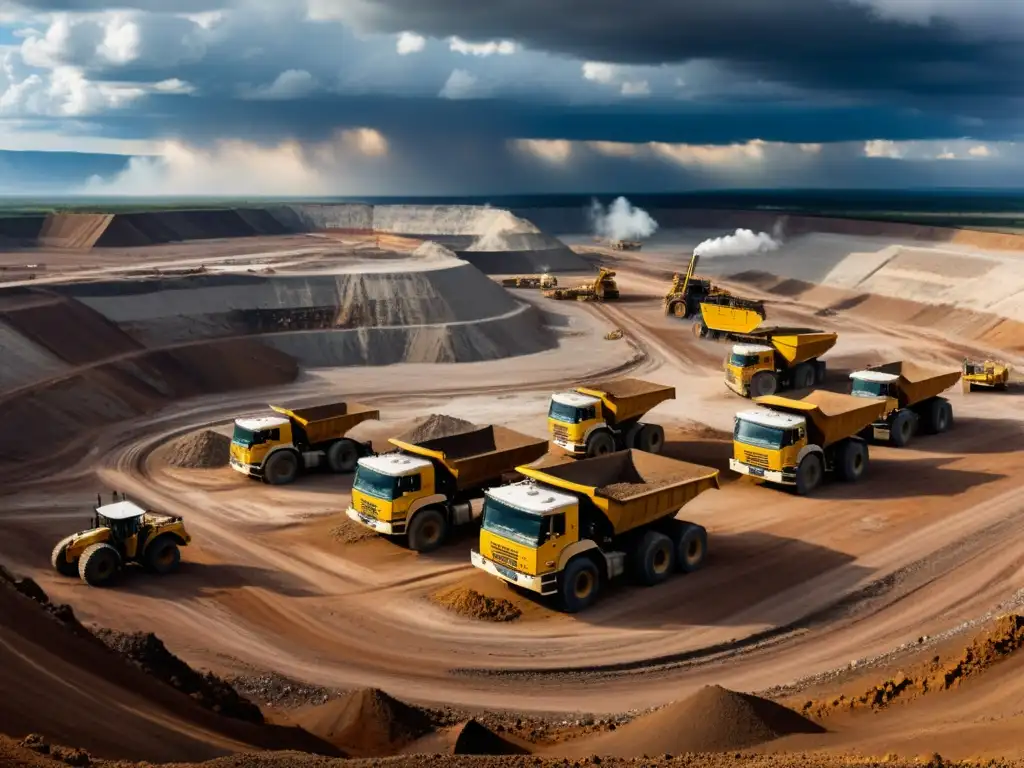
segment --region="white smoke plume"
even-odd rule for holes
[[[706,240],[700,243],[693,251],[699,256],[742,256],[778,250],[782,243],[765,232],[756,233],[748,229],[737,229],[734,234]]]
[[[633,206],[625,197],[619,196],[606,210],[597,199],[592,200],[590,214],[595,235],[612,240],[639,240],[650,237],[658,228],[657,222],[644,210]]]

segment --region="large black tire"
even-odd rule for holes
[[[793,376],[793,388],[799,390],[804,389],[808,389],[814,386],[816,378],[814,366],[807,363],[801,363],[795,368]]]
[[[448,528],[448,520],[441,510],[433,507],[420,510],[415,514],[407,532],[407,539],[409,548],[419,553],[430,553],[439,548],[447,538]]]
[[[685,301],[676,301],[670,305],[670,311],[673,316],[680,319],[687,317],[687,309]]]
[[[559,596],[563,610],[568,613],[575,613],[585,609],[594,603],[599,596],[601,585],[600,572],[595,562],[585,555],[581,555],[571,560],[563,571],[559,579]]]
[[[796,477],[796,490],[799,495],[809,495],[820,485],[823,479],[824,469],[821,456],[815,452],[804,457],[797,470]]]
[[[77,576],[79,572],[79,560],[68,562],[66,558],[66,551],[69,544],[74,539],[73,535],[65,538],[58,542],[52,551],[51,556],[51,564],[54,570],[59,574],[63,576],[70,577]]]
[[[359,457],[359,449],[354,441],[342,438],[331,445],[327,452],[327,462],[331,471],[337,473],[352,473],[356,468]]]
[[[750,383],[750,396],[753,398],[764,396],[774,395],[778,388],[778,382],[776,374],[770,371],[760,371],[753,376]]]
[[[696,524],[679,522],[673,536],[676,555],[676,566],[679,571],[685,573],[691,573],[703,567],[707,551],[707,532],[705,528]]]
[[[181,557],[180,550],[174,538],[167,534],[159,536],[146,547],[144,558],[144,566],[151,572],[162,575],[170,574],[178,569]]]
[[[614,436],[609,432],[605,430],[601,430],[591,434],[587,440],[586,449],[586,454],[588,458],[609,454],[615,452],[615,443]]]
[[[908,409],[900,412],[893,421],[890,428],[890,443],[896,447],[904,447],[909,443],[915,431],[914,416],[913,412]]]
[[[108,585],[117,573],[121,565],[121,558],[117,549],[107,543],[93,544],[83,552],[79,562],[79,576],[86,584],[96,587]]]
[[[927,419],[928,431],[934,434],[940,434],[948,431],[952,425],[952,406],[947,400],[940,398],[935,398],[928,404]]]
[[[815,384],[819,385],[823,384],[827,376],[827,361],[819,360],[814,363],[815,377]]]
[[[294,482],[299,472],[299,458],[295,453],[289,450],[283,450],[271,455],[263,467],[263,479],[265,483],[272,485],[284,485]]]
[[[675,569],[676,563],[676,551],[672,541],[669,537],[662,533],[652,530],[645,533],[641,539],[635,551],[635,570],[638,581],[645,586],[653,586],[661,583],[667,579]]]
[[[650,453],[657,454],[661,453],[664,446],[665,438],[664,430],[660,425],[648,424],[644,424],[636,436],[636,447],[640,450]]]
[[[836,469],[838,478],[846,482],[855,482],[860,480],[867,470],[869,458],[868,447],[866,443],[856,440],[848,440],[841,447],[838,452]]]

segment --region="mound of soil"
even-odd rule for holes
[[[106,646],[124,656],[148,674],[191,696],[196,702],[209,709],[220,714],[253,723],[263,723],[264,719],[260,708],[243,697],[231,686],[211,673],[199,673],[167,649],[162,641],[152,633],[125,633],[103,628],[94,631],[95,636],[101,640]]]
[[[205,430],[187,435],[173,442],[170,447],[167,461],[172,466],[191,469],[209,469],[227,466],[230,460],[230,450],[231,440],[227,437],[211,430]]]
[[[478,426],[462,419],[440,414],[432,414],[410,431],[398,438],[400,441],[414,444],[473,431],[478,430]]]
[[[457,729],[452,754],[459,755],[507,755],[528,754],[528,750],[498,735],[474,719],[470,719]]]
[[[376,532],[357,523],[346,517],[345,517],[329,531],[334,540],[344,544],[353,544],[377,538]]]
[[[765,743],[786,735],[801,733],[819,733],[825,731],[822,727],[796,712],[769,700],[715,686],[706,686],[688,698],[636,719],[612,733],[580,742],[587,754],[606,754],[618,756],[633,756],[645,754],[678,754],[688,752],[721,752],[738,750]]]
[[[377,689],[361,689],[352,692],[339,699],[297,714],[295,720],[303,728],[354,757],[371,757],[388,755],[431,730],[431,721],[426,713],[400,701]]]
[[[975,638],[957,656],[943,660],[937,655],[928,663],[906,673],[900,671],[859,695],[849,697],[844,694],[822,701],[807,701],[801,708],[802,713],[816,717],[824,717],[838,710],[883,709],[898,700],[908,701],[929,693],[955,688],[965,680],[984,672],[995,664],[1024,647],[1024,616],[1011,614],[1000,617],[987,632]]]
[[[514,621],[522,615],[522,611],[509,600],[485,595],[472,589],[461,587],[457,587],[440,592],[432,596],[434,601],[457,614],[470,618],[488,621],[501,622]]]

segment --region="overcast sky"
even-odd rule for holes
[[[155,194],[387,195],[661,191],[721,187],[1023,186],[1024,144],[1017,146],[1024,121],[1024,0],[119,0],[0,0],[0,149],[83,152],[76,165],[83,181],[73,191]],[[7,191],[45,166],[0,153],[0,191]],[[131,156],[115,166],[95,153]]]

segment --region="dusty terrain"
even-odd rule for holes
[[[60,235],[0,255],[11,266],[51,253],[62,274],[11,272],[0,287],[1,419],[0,563],[32,577],[55,601],[70,603],[84,624],[156,634],[176,656],[224,677],[276,675],[321,693],[377,688],[408,704],[457,710],[464,720],[507,712],[499,722],[581,722],[573,740],[508,732],[546,755],[642,754],[646,736],[616,739],[592,724],[676,702],[685,721],[689,699],[714,685],[741,692],[772,692],[798,710],[800,697],[824,701],[846,683],[864,692],[863,670],[923,660],[987,627],[990,617],[1021,605],[1024,545],[1024,390],[1001,394],[948,392],[957,418],[954,431],[900,448],[874,447],[869,476],[857,486],[833,485],[806,499],[737,479],[727,470],[733,414],[744,406],[720,380],[724,345],[695,339],[686,323],[664,315],[661,297],[705,232],[666,229],[640,252],[612,254],[589,245],[577,249],[615,264],[623,296],[616,304],[553,303],[531,290],[506,291],[454,252],[501,253],[496,243],[558,251],[515,217],[466,223],[468,212],[375,213],[368,226],[325,220],[328,232],[274,233],[234,240],[125,246]],[[547,397],[557,388],[626,374],[677,387],[677,398],[651,412],[667,431],[666,455],[721,469],[722,488],[688,504],[685,516],[709,528],[708,568],[652,589],[618,586],[593,608],[571,618],[504,586],[469,566],[472,531],[428,557],[343,528],[352,478],[320,474],[279,489],[252,482],[220,464],[211,435],[198,447],[179,439],[210,429],[223,436],[235,416],[262,411],[267,402],[346,398],[380,407],[382,420],[362,424],[352,433],[379,448],[432,412],[545,437]],[[885,240],[885,231],[858,235],[857,225],[798,233],[775,253],[704,260],[699,271],[737,292],[766,299],[770,322],[836,330],[827,387],[841,389],[851,369],[899,359],[958,367],[963,356],[996,356],[1024,366],[1024,253],[957,235]],[[173,714],[76,667],[50,682],[38,672],[66,653],[9,623],[4,613],[1,650],[0,696],[44,685],[70,686],[79,702],[61,711],[23,694],[0,730],[19,739],[31,731],[110,759],[195,761],[269,745],[268,737],[226,730],[190,712]],[[823,716],[826,733],[794,733],[754,724],[755,742],[734,750],[785,751],[883,756],[1024,757],[1016,657],[962,685],[877,714],[844,711]],[[194,538],[178,575],[161,579],[131,572],[112,590],[93,589],[50,572],[48,556],[55,541],[84,525],[95,492],[113,489],[185,519]],[[158,731],[128,748],[96,723],[95,743],[56,724],[96,699],[132,711]],[[327,715],[256,701],[273,722],[317,729]],[[450,752],[462,731],[423,735],[420,752]],[[685,739],[650,754],[720,746]],[[821,758],[744,757],[751,766]],[[731,698],[715,705],[726,720],[744,707]],[[401,241],[376,241],[382,221]],[[582,269],[558,275],[566,285],[587,276]],[[651,732],[677,729],[664,713]],[[351,711],[342,707],[334,722],[349,723]]]

